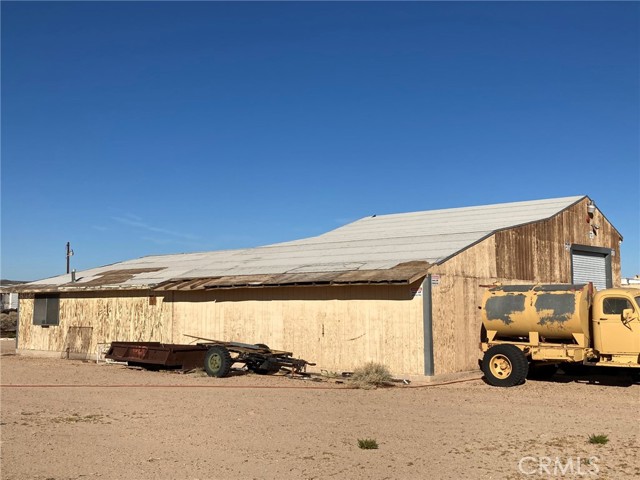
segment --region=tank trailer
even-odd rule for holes
[[[484,295],[481,307],[483,324],[487,339],[480,344],[483,352],[482,370],[488,383],[495,386],[508,387],[524,383],[530,369],[539,377],[554,375],[560,363],[566,364],[640,368],[640,290],[632,288],[618,288],[596,291],[592,284],[582,285],[512,285],[491,287]]]

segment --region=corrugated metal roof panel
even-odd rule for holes
[[[121,288],[147,288],[172,280],[202,278],[210,278],[215,286],[225,282],[246,282],[251,275],[256,278],[255,283],[265,283],[290,281],[282,275],[307,275],[305,281],[336,282],[339,275],[361,281],[365,278],[393,281],[389,275],[380,273],[408,262],[418,261],[433,264],[441,262],[479,241],[496,231],[552,217],[585,197],[577,196],[553,199],[367,217],[315,237],[248,249],[144,257],[77,273],[77,282],[70,284],[70,276],[64,275],[24,285],[21,289],[27,291],[54,286],[83,289],[100,288],[117,280]],[[119,278],[118,273],[136,271],[134,274]]]
[[[203,290],[217,288],[240,287],[257,287],[303,285],[354,284],[373,284],[394,283],[409,284],[425,275],[429,267],[428,262],[410,262],[405,264],[401,264],[389,269],[377,270],[322,271],[314,272],[275,274],[269,275],[241,275],[214,277],[205,279],[193,279],[171,280],[160,285],[156,289],[160,291],[175,290]]]

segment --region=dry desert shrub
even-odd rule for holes
[[[601,444],[603,445],[609,442],[608,436],[603,434],[599,435],[593,434],[589,437],[589,443],[594,444]]]
[[[373,362],[369,362],[355,369],[351,377],[352,384],[354,388],[370,389],[389,385],[392,380],[391,374],[386,366],[382,364]]]
[[[376,440],[374,439],[358,439],[358,445],[360,449],[378,449],[378,445]]]
[[[18,315],[16,311],[11,311],[7,313],[0,313],[0,330],[4,336],[15,336],[15,331],[17,327],[17,323]]]

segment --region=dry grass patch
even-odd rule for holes
[[[81,415],[77,413],[72,413],[70,416],[56,417],[51,420],[54,423],[64,423],[68,424],[79,423],[104,423],[104,415],[99,414]]]
[[[389,370],[385,365],[373,362],[369,362],[355,370],[350,378],[354,388],[368,389],[392,385],[391,384],[393,378]]]
[[[592,434],[589,438],[589,443],[594,444],[598,444],[603,445],[609,442],[608,436],[606,435],[598,435]]]
[[[376,440],[374,439],[358,439],[358,445],[360,449],[378,449],[378,445]]]

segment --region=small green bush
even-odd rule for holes
[[[589,438],[589,443],[594,444],[598,444],[602,445],[607,444],[609,440],[607,435],[598,435],[592,434]]]
[[[373,362],[369,362],[359,368],[355,369],[351,377],[351,381],[356,388],[373,388],[387,385],[392,381],[392,377],[387,367],[381,364]]]
[[[12,311],[8,313],[0,313],[0,331],[2,334],[1,336],[9,338],[15,338],[15,335],[17,327],[17,323],[18,315],[16,311]]]
[[[378,449],[378,445],[375,439],[358,439],[358,445],[360,449]]]

